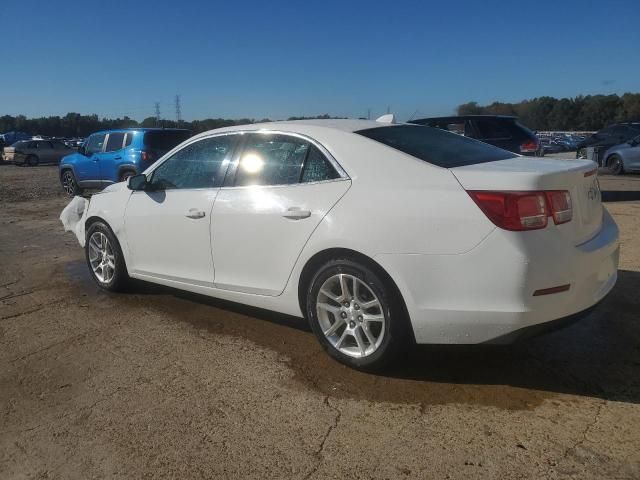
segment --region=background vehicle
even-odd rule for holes
[[[354,367],[376,367],[393,357],[412,337],[419,343],[468,343],[503,342],[589,309],[609,292],[617,280],[618,228],[600,202],[595,165],[591,161],[531,159],[526,161],[505,150],[435,128],[352,120],[318,120],[258,124],[213,130],[189,139],[144,173],[117,184],[92,197],[79,225],[71,226],[85,248],[88,267],[97,284],[112,291],[123,287],[129,276],[216,297],[307,318],[323,347],[335,358]],[[74,199],[68,208],[73,210],[83,199]]]
[[[12,146],[4,148],[3,158],[5,162],[12,162],[18,165],[26,165],[33,166],[50,163],[58,164],[63,157],[74,151],[59,141],[39,140],[26,140],[14,143]]]
[[[547,154],[559,153],[567,151],[566,146],[560,142],[546,138],[540,138],[539,142],[540,156]]]
[[[519,123],[516,117],[487,115],[470,115],[462,116],[427,118],[409,121],[409,123],[439,128],[466,136],[518,154],[534,156],[539,150],[539,141],[537,137],[530,129]]]
[[[640,134],[640,122],[626,122],[612,125],[600,130],[577,144],[576,158],[586,158],[586,147],[596,147],[598,151],[603,152],[610,147],[621,144],[630,140]],[[602,159],[598,154],[598,159]]]
[[[67,156],[60,163],[60,180],[65,191],[71,196],[80,194],[83,188],[102,188],[110,184],[122,181],[143,171],[168,151],[191,136],[191,131],[182,129],[123,129],[97,132],[89,136],[85,142],[79,147],[77,152]]]
[[[640,171],[640,135],[626,142],[612,147],[607,150],[603,157],[604,158],[603,165],[607,167],[611,173],[617,175],[626,172]]]

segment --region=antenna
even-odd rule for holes
[[[159,127],[160,125],[160,120],[161,115],[160,112],[160,102],[156,102],[154,103],[155,111],[156,127]]]
[[[367,111],[367,119],[370,120],[371,118],[371,108],[368,108]]]
[[[176,120],[178,124],[182,121],[181,112],[181,96],[176,94],[175,99],[175,108]]]
[[[385,113],[389,114],[391,113],[390,110],[391,110],[391,106],[387,106],[387,112]]]

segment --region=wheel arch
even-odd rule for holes
[[[298,281],[298,299],[300,311],[306,316],[306,294],[314,274],[323,264],[333,259],[347,259],[361,263],[370,268],[388,284],[396,297],[404,317],[407,321],[407,328],[409,329],[411,341],[415,343],[415,338],[407,306],[401,291],[394,279],[391,276],[381,265],[372,258],[357,251],[347,248],[328,248],[318,252],[308,259],[301,271]]]
[[[121,176],[126,172],[132,172],[135,176],[138,172],[138,168],[133,164],[123,164],[118,166],[117,175],[117,181],[120,181]]]

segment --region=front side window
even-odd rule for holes
[[[42,141],[37,143],[37,148],[41,150],[49,150],[53,148],[50,142],[46,141]]]
[[[239,160],[235,180],[235,186],[263,185],[267,186],[296,184],[302,182],[308,182],[328,180],[340,177],[339,175],[317,147],[303,139],[289,135],[277,134],[254,133],[248,135],[244,149]]]
[[[178,151],[160,165],[153,171],[150,182],[152,190],[186,189],[203,188],[213,188],[218,186],[223,182],[221,177],[224,173],[223,163],[231,151],[234,140],[233,134],[207,138],[190,144]]]
[[[107,134],[95,134],[90,136],[86,147],[86,151],[87,155],[91,155],[102,151],[105,138]]]
[[[116,151],[122,149],[125,133],[121,132],[110,133],[107,140],[107,144],[105,150],[107,152],[111,152]]]

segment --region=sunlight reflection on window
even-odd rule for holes
[[[261,156],[255,153],[246,153],[241,160],[240,165],[243,171],[250,174],[253,174],[261,172],[264,166],[264,161]]]

